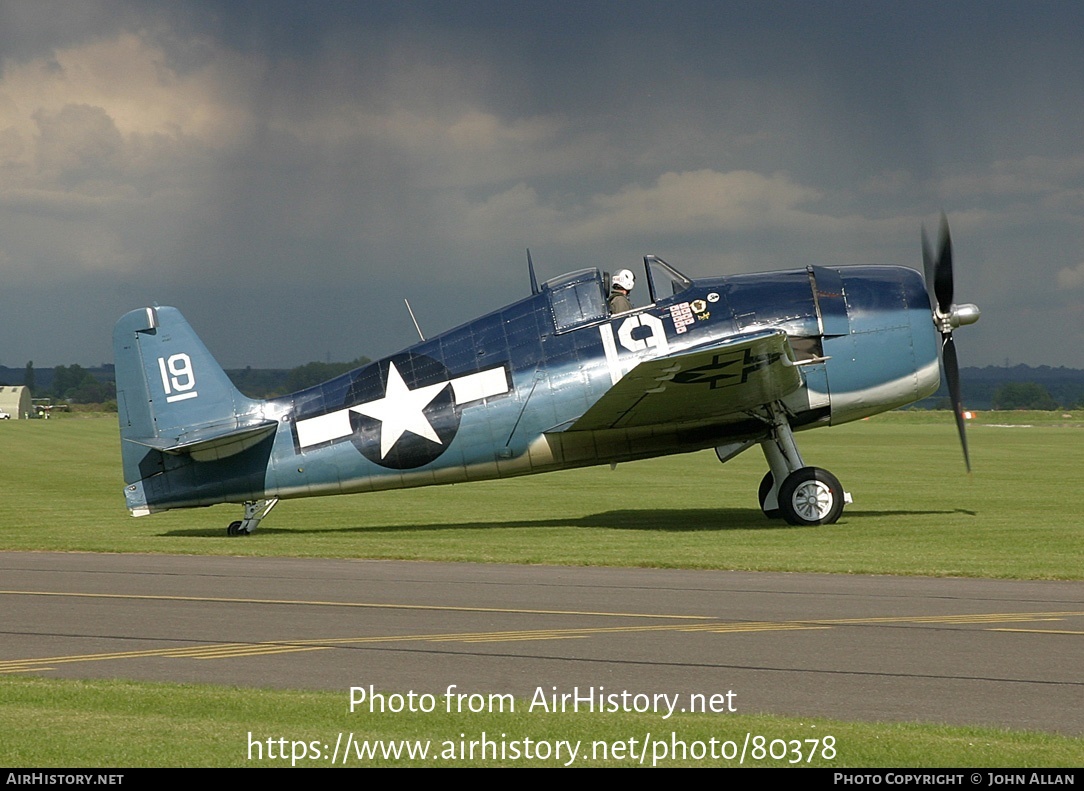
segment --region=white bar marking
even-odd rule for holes
[[[510,389],[505,368],[502,366],[451,380],[456,403],[460,405],[492,396],[507,393]]]
[[[349,416],[350,412],[348,408],[305,420],[297,421],[296,425],[299,446],[303,448],[342,438],[353,434]]]

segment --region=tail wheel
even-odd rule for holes
[[[766,517],[770,519],[776,519],[781,518],[782,514],[778,507],[774,509],[765,509],[765,503],[770,492],[774,484],[774,480],[771,470],[765,474],[760,483],[758,491],[758,497],[761,509]]]
[[[788,524],[802,526],[809,526],[835,523],[841,516],[845,502],[845,493],[841,484],[833,474],[823,469],[812,467],[804,467],[788,475],[779,490],[779,505],[781,514]]]

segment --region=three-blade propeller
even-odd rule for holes
[[[952,246],[947,219],[942,213],[939,235],[937,257],[934,258],[924,228],[922,234],[924,274],[933,312],[933,320],[942,337],[942,364],[944,369],[967,470],[971,471],[964,416],[957,354],[952,334],[953,328],[976,322],[981,313],[975,304],[953,304],[954,286],[952,266]]]

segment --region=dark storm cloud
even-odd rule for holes
[[[1028,362],[1084,366],[1080,323],[1084,154],[1079,139],[1084,48],[1077,40],[1084,12],[1074,4],[976,3],[582,3],[200,3],[0,4],[0,331],[2,364],[96,363],[109,358],[109,328],[120,312],[154,301],[179,305],[225,365],[294,365],[311,359],[385,353],[412,340],[402,300],[407,295],[431,334],[524,294],[524,247],[531,246],[542,277],[585,265],[631,265],[645,252],[659,253],[699,275],[837,262],[918,264],[918,228],[948,209],[958,244],[958,296],[984,306],[983,321],[957,338],[965,363]],[[1069,341],[1057,347],[1045,342],[1050,333]]]

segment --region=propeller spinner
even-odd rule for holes
[[[957,327],[975,323],[980,318],[980,309],[975,305],[970,303],[958,305],[953,303],[954,285],[952,266],[952,245],[946,216],[942,213],[939,235],[937,255],[934,259],[924,228],[922,234],[924,272],[933,312],[933,320],[942,337],[942,363],[947,381],[967,470],[971,471],[966,435],[957,354],[951,331]]]

